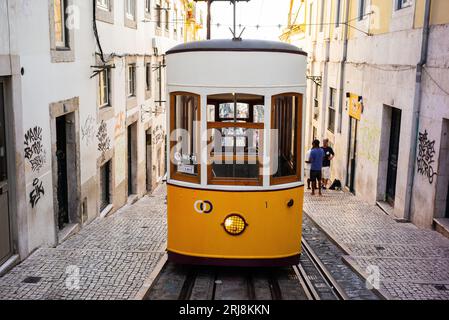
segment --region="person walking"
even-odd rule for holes
[[[325,155],[323,150],[320,146],[320,141],[316,139],[313,143],[313,147],[310,153],[310,157],[308,162],[311,166],[310,176],[312,185],[312,196],[314,196],[317,188],[319,193],[320,197],[322,194],[321,188],[322,176],[323,160]]]
[[[334,159],[335,155],[334,151],[329,145],[329,139],[325,139],[324,141],[323,139],[323,147],[322,147],[324,154],[322,173],[322,186],[324,190],[326,190],[331,177],[331,161]]]

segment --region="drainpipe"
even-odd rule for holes
[[[414,183],[416,168],[416,162],[418,143],[419,130],[422,93],[422,76],[424,67],[427,62],[430,27],[431,0],[426,0],[425,5],[424,26],[423,24],[422,38],[421,57],[419,62],[417,65],[415,91],[415,95],[413,109],[412,135],[411,146],[412,146],[409,161],[410,165],[408,174],[409,180],[407,187],[406,194],[405,220],[410,221],[411,217],[413,195],[412,194],[414,187]]]
[[[345,68],[345,65],[347,61],[348,43],[348,23],[343,23],[344,27],[343,34],[344,40],[341,66],[340,69],[340,91],[339,105],[340,103],[339,118],[337,132],[340,133],[342,132],[343,109],[344,97],[347,97],[344,93]],[[345,15],[344,19],[349,20],[349,8],[350,10],[349,0],[345,2],[346,9],[345,7]]]

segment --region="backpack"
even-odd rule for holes
[[[333,183],[329,189],[332,190],[336,190],[340,191],[342,190],[342,186],[341,181],[336,179]]]

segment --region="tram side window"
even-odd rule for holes
[[[199,157],[200,153],[199,139],[200,135],[200,100],[198,95],[187,93],[173,93],[171,96],[171,178],[178,180],[195,183],[200,183],[200,161]]]
[[[221,185],[262,185],[261,169],[262,163],[261,158],[263,151],[264,109],[264,97],[250,94],[234,94],[229,93],[208,96],[207,118],[208,122],[208,133],[209,139],[208,180],[210,184]]]
[[[302,109],[302,102],[301,95],[295,94],[284,94],[273,97],[272,106],[272,174],[272,184],[280,184],[301,181],[301,149]]]

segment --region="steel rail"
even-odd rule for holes
[[[312,249],[308,243],[303,237],[302,242],[303,253],[307,254],[307,255],[314,266],[318,271],[322,277],[328,284],[332,290],[335,296],[340,300],[349,300],[349,298],[345,291],[334,278],[326,267]],[[313,287],[311,283],[309,284]],[[304,271],[304,275],[306,275],[305,273]]]

